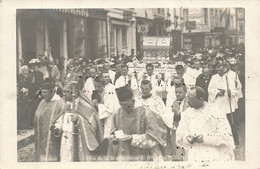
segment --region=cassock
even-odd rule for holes
[[[227,92],[227,83],[228,81],[229,87],[229,88],[231,91],[231,99],[230,97],[231,102],[231,106],[232,112],[234,112],[237,105],[237,96],[239,93],[236,87],[234,80],[233,81],[231,77],[226,74],[225,74],[222,76],[218,75],[220,74],[216,74],[212,76],[212,77],[208,87],[208,94],[209,92],[208,102],[214,104],[217,110],[218,108],[218,113],[227,114],[231,113],[229,102],[229,98]],[[225,92],[224,96],[220,97],[221,96],[217,96],[217,94],[219,91],[219,89],[221,89],[225,90]],[[226,79],[227,76],[227,80]]]
[[[111,123],[112,117],[115,112],[120,106],[117,96],[116,97],[115,86],[112,84],[110,83],[106,85],[102,94],[99,94],[97,90],[94,90],[92,97],[92,100],[94,100],[97,96],[101,99],[97,99],[99,103],[97,107],[98,111],[98,115],[100,120],[103,120],[104,124],[104,138],[105,138],[110,134],[111,128]]]
[[[84,89],[82,89],[86,92],[85,93],[90,100],[92,95],[92,94],[95,89],[94,83],[94,79],[91,77],[89,77],[85,83],[84,85]]]
[[[72,116],[73,116],[71,103],[67,103],[66,107],[64,111],[64,115],[60,117],[63,121],[61,129],[62,129],[61,146],[60,154],[62,162],[67,162],[74,161],[73,156],[73,152],[72,154],[73,149],[77,149],[77,155],[78,161],[94,161],[98,160],[98,157],[106,154],[103,154],[96,152],[97,147],[99,146],[103,139],[103,134],[98,116],[91,101],[87,97],[86,95],[80,92],[79,96],[75,102],[75,112],[78,117],[77,127],[79,134],[77,135],[73,135],[73,125]],[[73,142],[73,136],[77,136],[77,144],[76,142],[77,147],[74,147]],[[108,147],[104,147],[104,153],[106,153],[106,148]]]
[[[188,161],[194,161],[198,162],[207,161],[229,161],[233,159],[234,155],[233,151],[235,147],[230,127],[225,115],[216,112],[216,110],[213,106],[208,104],[207,105],[206,101],[204,107],[197,109],[191,108],[187,108],[184,114],[182,114],[182,118],[177,129],[176,134],[176,139],[177,145],[185,147],[189,151],[188,156]],[[191,144],[188,142],[186,137],[190,135],[194,136],[199,135],[203,135],[203,143],[197,143]]]
[[[166,146],[166,129],[163,122],[160,117],[148,109],[141,107],[135,109],[130,113],[126,113],[120,108],[113,118],[112,123],[112,130],[121,130],[128,135],[132,135],[133,139],[130,141],[120,141],[116,144],[110,143],[108,154],[110,158],[115,159],[115,158],[120,161],[148,161],[162,158],[160,148],[162,146]]]
[[[40,103],[36,111],[34,120],[35,134],[34,133],[35,141],[35,145],[36,161],[40,162],[55,161],[59,161],[60,159],[60,148],[61,138],[60,136],[56,136],[51,132],[50,128],[53,123],[52,121],[63,112],[65,105],[65,100],[61,99],[56,93],[51,100],[47,102],[43,99]],[[59,120],[55,122],[56,127],[57,126],[61,126],[62,124],[62,120]]]

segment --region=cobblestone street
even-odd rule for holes
[[[34,162],[35,160],[35,156],[34,158],[35,154],[34,156],[35,151],[34,147],[34,143],[33,143],[29,144],[29,145],[18,150],[17,155],[17,161],[20,162]]]

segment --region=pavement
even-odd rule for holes
[[[30,144],[34,142],[34,130],[32,129],[25,129],[23,130],[18,130],[17,135],[17,148],[18,150],[24,147],[25,147]]]
[[[35,149],[34,148],[34,130],[32,129],[29,129],[25,130],[18,130],[17,135],[17,154],[18,162],[33,162],[35,161],[34,156]],[[238,161],[244,161],[245,159],[245,125],[244,123],[240,123],[238,130],[238,132],[240,140],[240,144],[241,146],[239,150],[235,150],[235,154],[237,162]]]

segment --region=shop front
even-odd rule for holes
[[[22,64],[27,64],[32,59],[44,54],[45,51],[50,50],[54,60],[57,65],[62,64],[61,68],[66,66],[68,59],[75,57],[82,57],[88,60],[93,60],[97,58],[104,58],[108,57],[107,19],[106,11],[97,9],[93,10],[89,9],[39,9],[35,10],[17,10],[17,60],[19,60],[17,65],[19,70]]]

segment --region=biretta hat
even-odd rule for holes
[[[126,101],[132,98],[133,97],[133,93],[131,89],[132,88],[126,87],[121,87],[119,88],[114,89],[116,90],[116,92],[117,96],[120,102]]]

